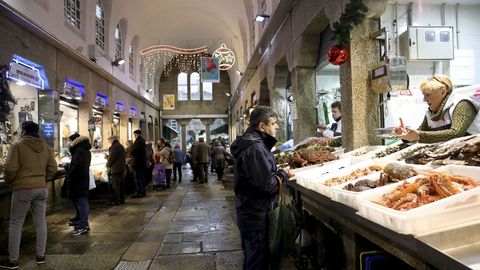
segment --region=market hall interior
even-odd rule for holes
[[[138,200],[127,199],[126,204],[109,207],[102,205],[111,193],[105,157],[110,146],[108,139],[114,135],[122,145],[135,140],[133,131],[140,130],[143,138],[155,146],[159,138],[165,138],[172,146],[179,145],[184,157],[200,137],[210,144],[219,139],[228,147],[250,124],[249,115],[257,106],[271,106],[278,115],[277,146],[289,148],[310,138],[323,136],[318,128],[340,122],[332,114],[332,104],[339,100],[341,105],[341,138],[334,141],[335,150],[347,152],[366,146],[383,146],[397,142],[391,133],[401,117],[407,126],[415,128],[422,124],[423,112],[428,109],[419,85],[439,74],[449,76],[457,92],[473,96],[480,82],[479,0],[412,1],[362,0],[238,0],[234,1],[208,0],[201,1],[181,0],[156,1],[100,0],[30,1],[0,0],[0,126],[0,168],[4,165],[11,144],[21,136],[21,122],[32,121],[39,124],[41,135],[52,150],[59,166],[57,175],[48,181],[47,218],[48,226],[47,269],[238,269],[242,267],[243,256],[235,215],[233,187],[233,166],[227,167],[223,181],[217,181],[213,172],[207,185],[193,182],[188,164],[182,164],[185,181],[173,184],[172,189],[160,192],[147,190],[147,196]],[[304,229],[296,243],[299,254],[292,253],[284,268],[357,269],[362,262],[357,253],[365,246],[383,251],[414,268],[441,269],[442,265],[469,267],[462,258],[433,251],[422,258],[413,250],[390,247],[388,241],[406,242],[406,238],[388,235],[375,231],[365,234],[363,222],[354,229],[345,225],[353,209],[331,207],[343,212],[335,229],[302,204],[303,186],[296,182],[283,189],[296,206],[315,220],[314,232]],[[72,212],[71,203],[60,196],[65,174],[63,164],[70,162],[69,136],[75,133],[89,137],[92,145],[91,169],[97,188],[92,191],[91,230],[86,238],[69,238],[67,223]],[[3,167],[0,173],[0,226],[2,235],[1,256],[7,257],[7,241],[12,189],[3,181]],[[34,268],[34,228],[26,223],[20,255],[21,268]],[[322,240],[342,245],[331,250],[340,252],[341,266],[324,258]],[[133,183],[127,183],[126,192],[131,194],[135,188]],[[316,242],[315,255],[306,247]],[[415,244],[421,246],[427,241],[415,238]]]

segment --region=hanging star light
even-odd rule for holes
[[[231,49],[227,48],[225,43],[222,43],[220,48],[214,51],[213,55],[211,56],[218,58],[220,63],[219,69],[222,70],[227,70],[231,68],[235,63],[235,55],[233,51]]]
[[[200,58],[208,55],[207,50],[207,46],[191,49],[185,49],[167,45],[157,45],[141,50],[141,56],[144,63],[144,73],[151,78],[153,78],[158,69],[167,77],[170,73],[174,68],[178,68],[181,72],[187,72],[191,70],[199,71],[200,67]]]

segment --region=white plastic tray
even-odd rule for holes
[[[358,197],[368,195],[369,193],[379,189],[384,188],[391,185],[396,183],[390,183],[383,187],[378,187],[374,189],[367,190],[358,192],[346,190],[342,189],[349,184],[354,184],[358,181],[365,179],[369,179],[374,181],[380,179],[380,172],[376,172],[367,176],[351,181],[338,185],[332,187],[331,198],[335,201],[342,203],[351,207],[357,210],[359,209],[358,202]],[[431,166],[422,165],[418,165],[406,164],[416,169],[417,169],[420,174],[423,172],[432,170]],[[386,160],[376,160],[375,162],[379,163],[380,162],[382,163]],[[392,163],[390,162],[386,162],[385,164]],[[400,163],[399,161],[395,163]],[[384,165],[383,163],[379,165]]]
[[[364,146],[340,155],[340,158],[346,157],[359,158],[363,159],[367,157],[371,158],[374,154],[375,152],[386,149],[387,146],[381,145],[378,145],[374,146]]]
[[[383,226],[402,234],[412,234],[416,235],[425,233],[429,231],[438,231],[456,225],[478,220],[478,210],[480,206],[480,187],[475,188],[440,200],[429,204],[406,211],[399,211],[377,204],[371,201],[380,201],[385,193],[390,191],[403,182],[375,189],[367,194],[358,197],[358,204],[359,208],[357,214],[378,223]],[[465,166],[449,165],[438,169],[435,171],[443,171],[453,175],[461,175],[470,177],[480,183],[480,168]],[[417,177],[413,177],[405,181],[414,182]]]
[[[404,153],[405,153],[424,146],[428,144],[419,143],[415,143],[417,144],[414,144],[401,150],[386,156],[380,159],[394,161],[394,162],[403,161],[404,163],[404,159],[401,158]]]
[[[376,165],[380,163],[370,160],[366,160],[366,161],[352,165],[347,162],[339,163],[342,167],[334,168],[333,166],[329,172],[330,173],[311,175],[307,178],[303,179],[305,187],[313,190],[321,194],[331,198],[332,194],[331,194],[333,186],[328,186],[323,183],[334,177],[338,177],[351,174],[354,170],[367,167],[372,165]]]

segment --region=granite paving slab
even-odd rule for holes
[[[244,257],[243,251],[229,251],[227,252],[218,252],[214,255],[216,255],[215,262],[216,270],[241,270],[243,267],[243,255]]]
[[[175,269],[188,270],[211,270],[215,269],[215,256],[212,254],[192,254],[188,255],[174,255],[158,256],[153,260],[149,270],[171,270]]]
[[[169,255],[180,254],[197,253],[202,251],[201,243],[187,242],[185,243],[163,243],[160,247],[159,252],[158,250],[157,255]]]

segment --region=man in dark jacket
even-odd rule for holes
[[[122,144],[119,143],[117,136],[114,135],[108,138],[108,140],[111,145],[109,149],[109,153],[106,166],[107,166],[109,178],[112,189],[112,196],[111,200],[107,205],[113,205],[124,204],[125,200],[124,196],[125,190],[125,185],[124,180],[126,169],[126,153],[125,149]]]
[[[75,229],[70,234],[74,236],[81,235],[87,233],[90,229],[88,225],[89,205],[88,199],[89,191],[89,182],[90,176],[89,172],[91,159],[91,154],[90,152],[91,146],[89,138],[75,133],[68,138],[71,142],[69,149],[71,156],[71,162],[68,168],[65,181],[68,183],[70,192],[69,194],[76,207],[78,220],[74,220],[71,224]]]
[[[142,138],[140,130],[135,130],[134,133],[135,139],[132,153],[134,161],[134,167],[136,175],[137,185],[137,194],[133,195],[132,198],[140,198],[146,196],[145,185],[145,181],[146,159],[146,147],[145,140]]]
[[[48,193],[46,186],[46,181],[52,178],[55,174],[57,170],[57,165],[54,158],[52,150],[39,135],[39,125],[31,121],[26,121],[22,123],[22,130],[21,137],[11,145],[7,157],[5,168],[5,181],[12,189],[8,247],[9,256],[4,262],[0,263],[0,268],[5,269],[18,269],[19,265],[18,261],[21,241],[22,229],[28,210],[31,210],[32,215],[36,230],[36,260],[37,264],[41,264],[45,263],[45,253],[47,241],[46,204]]]
[[[250,126],[243,135],[238,137],[231,145],[231,151],[235,158],[235,186],[237,222],[241,235],[242,245],[244,252],[244,260],[243,269],[268,269],[268,259],[269,250],[267,218],[269,212],[277,201],[277,197],[280,183],[285,181],[292,175],[288,169],[277,169],[271,149],[277,141],[275,137],[277,128],[277,114],[268,107],[259,106],[250,113]]]

